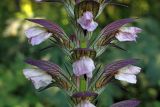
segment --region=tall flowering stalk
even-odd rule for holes
[[[66,92],[72,102],[72,107],[96,107],[95,101],[102,92],[107,84],[113,79],[119,80],[134,84],[137,82],[136,75],[140,72],[141,68],[136,66],[137,59],[130,59],[120,60],[112,63],[105,66],[100,66],[102,65],[96,63],[95,60],[97,58],[106,50],[108,46],[112,46],[124,50],[114,43],[115,40],[122,42],[127,41],[134,42],[138,36],[137,33],[141,33],[141,29],[136,27],[125,27],[126,24],[136,21],[136,19],[132,18],[121,19],[111,23],[104,27],[99,34],[95,36],[94,33],[95,29],[99,26],[96,20],[110,0],[35,0],[38,2],[58,2],[62,4],[66,8],[74,29],[73,35],[67,35],[63,29],[57,24],[47,20],[43,19],[26,19],[29,21],[37,24],[41,26],[35,26],[30,28],[25,31],[26,37],[28,38],[30,45],[38,45],[48,39],[49,39],[55,44],[62,49],[69,58],[68,62],[65,65],[65,70],[58,66],[58,65],[48,61],[42,60],[27,59],[25,62],[29,64],[34,66],[34,68],[24,69],[23,72],[27,79],[31,80],[37,90],[41,91],[46,89],[50,87],[58,87]],[[112,105],[111,107],[134,107],[140,104],[138,100],[133,99],[120,102]]]

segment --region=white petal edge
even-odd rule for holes
[[[120,30],[123,32],[127,32],[132,34],[136,34],[142,32],[142,29],[141,29],[137,27],[122,27]]]
[[[118,70],[119,72],[119,73],[132,74],[136,74],[140,73],[141,69],[141,68],[133,65],[129,65],[127,66],[122,68]]]
[[[46,30],[39,27],[32,27],[30,28],[26,30],[25,29],[25,34],[27,38],[30,38],[38,35],[42,33],[46,32]]]
[[[44,32],[34,37],[30,38],[30,43],[33,45],[31,46],[38,45],[49,38],[52,34],[53,33]]]
[[[38,89],[42,87],[46,87],[47,86],[51,83],[52,83],[52,77],[48,74],[43,71],[42,71],[38,69],[25,69],[24,68],[23,73],[28,80],[31,80],[34,85],[35,88]]]
[[[137,80],[135,75],[127,74],[116,74],[115,76],[115,80],[116,79],[130,83],[135,84],[137,83]]]

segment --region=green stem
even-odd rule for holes
[[[87,86],[86,85],[86,81],[83,76],[81,77],[80,78],[80,89],[79,89],[81,92],[86,91]]]

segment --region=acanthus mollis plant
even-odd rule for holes
[[[134,84],[137,82],[136,75],[140,72],[141,68],[136,66],[135,65],[138,60],[136,59],[130,59],[120,60],[104,66],[95,62],[95,59],[99,57],[107,48],[108,46],[112,46],[124,50],[113,41],[125,42],[123,41],[136,41],[137,33],[141,33],[141,29],[136,27],[127,27],[124,25],[133,22],[137,20],[133,18],[120,19],[109,24],[100,31],[99,35],[95,35],[94,31],[98,26],[96,20],[105,7],[111,0],[35,0],[38,2],[57,2],[61,3],[65,7],[67,11],[72,25],[74,30],[73,35],[67,35],[63,29],[58,25],[48,20],[42,19],[26,19],[29,21],[37,24],[41,26],[35,26],[30,28],[25,31],[26,37],[28,38],[31,45],[38,45],[48,39],[49,39],[54,43],[50,46],[55,45],[61,48],[69,59],[64,65],[66,69],[63,69],[58,65],[48,61],[42,60],[27,59],[25,62],[29,64],[34,66],[34,68],[28,69],[24,69],[23,72],[27,79],[31,80],[37,90],[42,91],[48,88],[53,87],[58,87],[66,92],[70,99],[72,103],[70,104],[74,107],[96,107],[96,101],[98,97],[103,91],[106,85],[113,79],[119,80]],[[138,106],[140,102],[135,99],[120,102],[112,105],[111,107],[134,107]]]

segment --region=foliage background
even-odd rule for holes
[[[31,26],[32,24],[24,20],[26,18],[33,18],[37,17],[49,19],[61,25],[65,30],[68,34],[72,34],[72,30],[69,26],[68,18],[64,8],[59,4],[39,3],[35,3],[29,0],[3,0],[0,4],[0,107],[68,107],[65,95],[62,91],[56,88],[52,88],[47,90],[40,93],[35,91],[33,87],[29,81],[23,76],[22,71],[23,67],[24,68],[28,66],[23,62],[25,58],[30,57],[37,59],[49,59],[54,62],[63,66],[63,62],[65,57],[61,50],[55,47],[45,51],[41,52],[39,50],[48,45],[49,41],[42,44],[38,46],[33,47],[28,44],[27,40],[24,35],[24,30]],[[124,52],[120,50],[113,48],[109,48],[98,60],[99,62],[108,63],[119,59],[132,57],[141,59],[139,66],[143,67],[142,73],[138,77],[138,83],[134,85],[122,83],[115,81],[107,86],[105,90],[99,99],[99,107],[106,107],[110,105],[114,102],[134,98],[139,98],[142,102],[140,107],[160,107],[160,16],[159,12],[160,8],[160,0],[113,0],[112,2],[122,3],[128,5],[128,8],[123,7],[114,5],[108,5],[105,9],[103,13],[98,19],[99,24],[99,28],[96,32],[103,28],[108,23],[120,18],[133,17],[139,17],[136,23],[133,24],[143,29],[143,33],[139,34],[139,39],[134,43],[120,43],[118,44],[128,50],[128,52]]]

